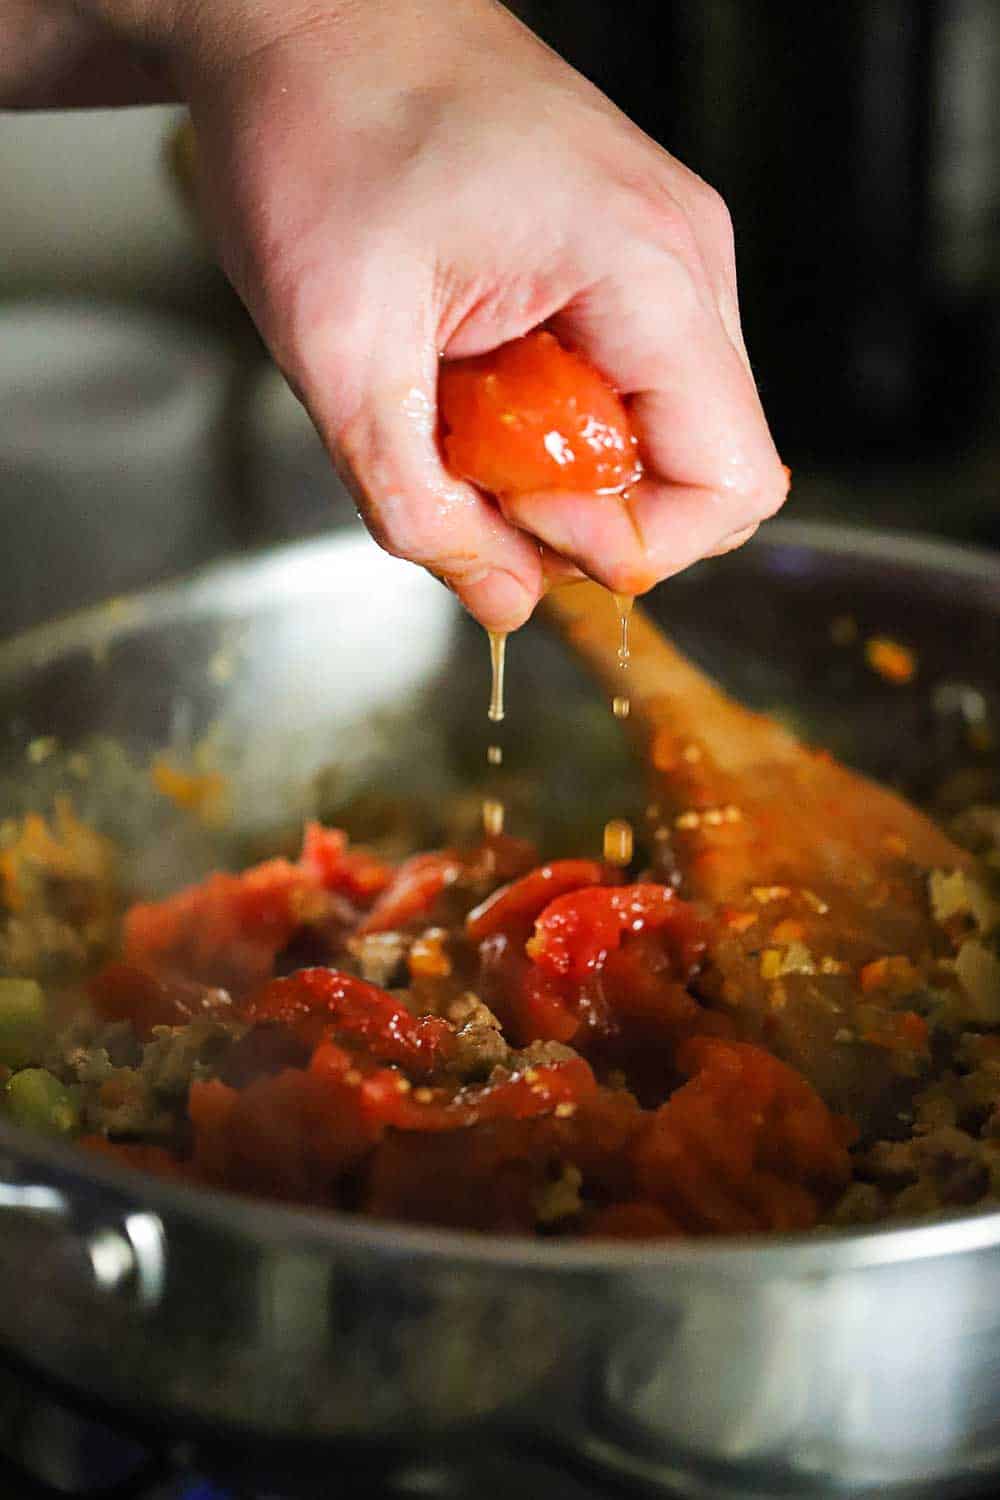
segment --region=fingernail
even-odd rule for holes
[[[511,573],[501,570],[493,570],[471,579],[453,580],[450,585],[468,610],[488,629],[499,631],[511,631],[521,626],[530,615],[537,601],[535,594]]]

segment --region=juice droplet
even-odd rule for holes
[[[613,713],[616,718],[621,719],[627,718],[630,713],[630,699],[626,696],[620,695],[616,695],[613,699],[612,703]]]
[[[492,680],[488,717],[491,722],[501,722],[504,718],[504,678],[506,634],[500,633],[488,632],[490,649]]]
[[[490,744],[487,750],[487,761],[492,766],[498,766],[502,764],[503,760],[503,750],[501,746],[497,744]]]
[[[603,857],[608,863],[621,867],[627,866],[633,858],[634,839],[632,825],[627,820],[613,819],[606,823],[603,836]]]
[[[489,838],[499,836],[503,832],[505,816],[505,807],[501,800],[494,798],[485,798],[482,805],[482,816],[484,831]]]

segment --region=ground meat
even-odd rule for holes
[[[507,1063],[508,1069],[520,1071],[533,1067],[540,1067],[571,1060],[579,1055],[573,1049],[559,1042],[550,1040],[533,1042],[519,1051],[512,1051]]]
[[[82,1119],[87,1132],[122,1138],[142,1138],[152,1140],[162,1140],[172,1135],[175,1129],[176,1119],[174,1112],[164,1107],[147,1080],[140,1071],[132,1068],[118,1068],[99,1084],[87,1084],[81,1089],[80,1106]]]
[[[838,1202],[831,1217],[831,1223],[839,1227],[877,1223],[886,1217],[889,1211],[888,1202],[883,1192],[873,1183],[853,1182],[845,1191]]]
[[[131,1022],[101,1022],[87,1017],[76,1021],[59,1034],[51,1051],[43,1060],[43,1065],[66,1083],[100,1083],[118,1068],[139,1066],[143,1052]]]
[[[466,1081],[488,1078],[494,1068],[509,1067],[511,1049],[502,1034],[500,1021],[476,995],[467,992],[451,1002],[445,1012],[446,1019],[458,1028],[455,1037],[456,1053],[449,1065],[449,1071]]]
[[[150,1088],[161,1097],[183,1100],[193,1079],[204,1079],[218,1075],[233,1048],[239,1041],[243,1028],[234,1023],[204,1018],[181,1027],[154,1027],[152,1040],[144,1046],[141,1072]]]
[[[902,1142],[880,1142],[857,1160],[857,1168],[863,1177],[874,1179],[869,1185],[879,1193],[884,1206],[877,1216],[887,1213],[899,1216],[933,1213],[949,1208],[974,1206],[995,1199],[1000,1191],[1000,1142],[977,1137],[954,1126],[947,1125]],[[857,1222],[857,1200],[850,1198],[854,1188],[849,1188],[834,1211],[834,1222]]]
[[[565,1219],[578,1217],[582,1210],[582,1203],[580,1194],[583,1178],[578,1168],[568,1163],[563,1163],[553,1180],[537,1190],[535,1196],[536,1219],[539,1225],[552,1226]]]
[[[303,1068],[308,1064],[310,1047],[286,1027],[273,1025],[258,1025],[232,1041],[219,1062],[217,1073],[223,1083],[235,1088],[245,1088],[258,1078],[279,1073],[286,1068]]]

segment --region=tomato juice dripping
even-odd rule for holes
[[[505,716],[504,693],[505,658],[507,634],[488,631],[491,665],[491,691],[488,712],[490,722],[497,723],[502,722]]]
[[[606,862],[620,868],[626,868],[632,861],[634,849],[634,836],[632,826],[628,821],[620,819],[611,819],[605,825],[603,836],[603,856]]]
[[[612,597],[618,614],[620,635],[620,642],[618,652],[618,666],[622,673],[627,672],[630,658],[629,635],[629,623],[634,601],[634,596],[613,593]],[[630,699],[626,693],[613,695],[612,708],[615,717],[621,719],[628,718],[630,711]]]
[[[482,815],[484,832],[487,837],[498,837],[503,833],[505,817],[505,806],[502,800],[492,797],[488,797],[483,800],[482,809]]]

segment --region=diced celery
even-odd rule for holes
[[[45,998],[41,986],[34,980],[18,978],[1,978],[0,983],[0,1064],[17,1069],[38,1061],[44,1052],[46,1036]]]
[[[15,1073],[6,1084],[5,1092],[8,1113],[16,1123],[29,1129],[52,1135],[67,1135],[75,1133],[79,1125],[79,1113],[76,1101],[71,1091],[45,1068],[27,1068]]]

